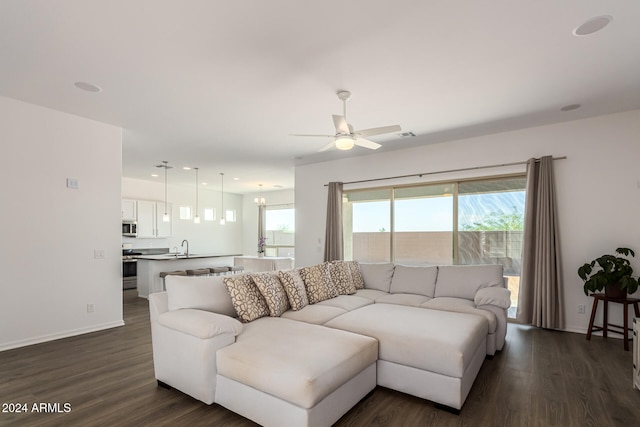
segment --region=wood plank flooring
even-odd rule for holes
[[[563,426],[640,426],[640,391],[632,388],[632,353],[623,351],[621,340],[596,337],[587,342],[584,335],[543,330],[510,324],[505,349],[490,360],[486,360],[459,416],[435,408],[433,403],[380,387],[338,421],[337,426]],[[124,308],[126,326],[8,351],[0,352],[0,404],[23,403],[28,404],[28,413],[0,413],[0,426],[255,426],[255,424],[217,405],[206,405],[177,391],[157,387],[154,377],[147,301],[136,297],[135,291],[125,291]],[[60,404],[59,412],[32,412],[34,403]],[[70,404],[70,412],[64,412],[64,403]]]

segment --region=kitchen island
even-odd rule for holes
[[[156,292],[160,292],[164,290],[163,281],[160,277],[160,273],[169,271],[230,266],[234,265],[234,258],[239,254],[191,254],[187,257],[186,255],[172,254],[167,253],[158,255],[142,255],[137,257],[137,284],[138,296],[144,298],[148,298],[149,294]]]

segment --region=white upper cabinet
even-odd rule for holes
[[[122,199],[121,204],[121,208],[122,220],[133,221],[137,220],[137,211],[136,200]]]
[[[138,238],[147,238],[170,237],[172,232],[171,221],[167,222],[163,222],[162,218],[164,213],[164,202],[146,201],[139,200],[137,203],[137,226]],[[171,215],[171,204],[167,204],[167,209]]]

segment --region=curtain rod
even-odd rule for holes
[[[516,162],[481,166],[447,170],[441,171],[418,173],[396,176],[370,179],[346,182],[343,182],[344,185],[379,181],[412,177],[422,177],[426,175],[430,175],[448,173],[465,171],[476,170],[500,167],[504,167],[518,165],[527,164],[529,161],[519,161],[521,162]],[[552,160],[563,160],[567,158],[565,155],[560,157],[553,157]],[[538,162],[541,160],[537,157],[534,161]],[[327,187],[328,183],[323,186]]]

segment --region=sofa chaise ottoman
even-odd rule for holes
[[[216,402],[229,409],[263,425],[282,426],[324,426],[333,424],[346,412],[376,387],[376,361],[378,357],[378,342],[373,338],[353,333],[287,319],[268,317],[247,324],[234,345],[219,349],[217,353],[217,379]]]

